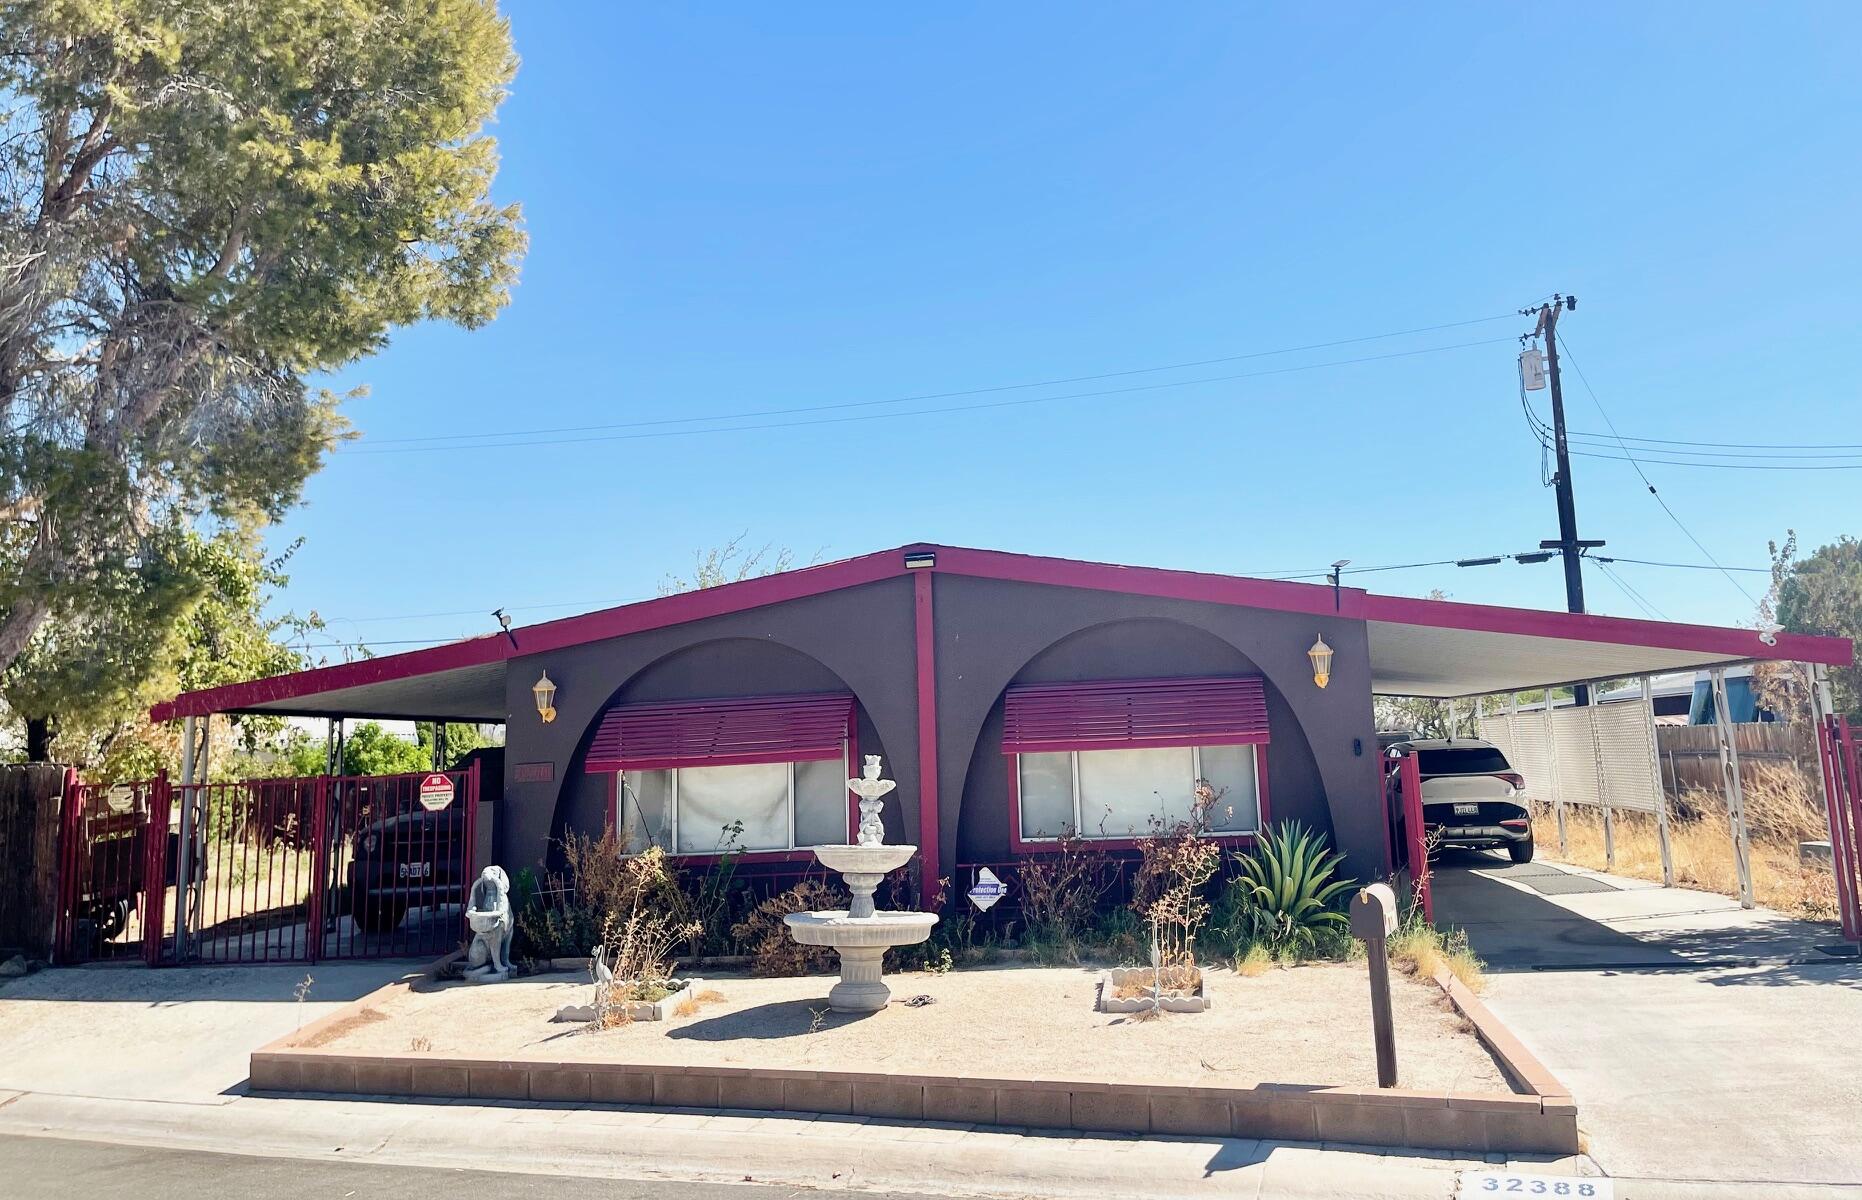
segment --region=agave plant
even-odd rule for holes
[[[1349,918],[1333,904],[1339,896],[1353,888],[1354,880],[1332,878],[1344,857],[1329,850],[1325,836],[1292,821],[1264,830],[1253,850],[1237,857],[1238,872],[1230,884],[1235,900],[1234,910],[1251,938],[1277,950],[1311,949],[1322,929],[1347,927]]]

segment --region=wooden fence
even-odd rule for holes
[[[0,960],[17,952],[39,958],[49,957],[57,909],[59,819],[66,769],[55,764],[0,765]]]
[[[1672,801],[1691,790],[1703,790],[1717,795],[1723,790],[1715,727],[1709,726],[1659,726],[1656,734],[1665,790]],[[1818,771],[1814,734],[1810,727],[1777,722],[1733,724],[1730,728],[1740,762],[1742,782],[1750,788],[1756,772],[1764,765],[1796,767],[1814,781]],[[1821,796],[1813,782],[1812,796]]]

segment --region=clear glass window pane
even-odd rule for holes
[[[1215,832],[1253,832],[1259,829],[1259,796],[1256,747],[1251,745],[1207,746],[1200,749],[1202,775],[1219,796],[1209,812],[1209,828]]]
[[[745,850],[789,849],[789,765],[780,763],[722,765],[679,769],[678,786],[677,852],[686,853],[718,853],[733,840],[727,828],[741,821],[742,831],[735,836],[736,844]]]
[[[1143,836],[1153,832],[1154,821],[1166,830],[1189,818],[1193,802],[1194,774],[1193,751],[1188,747],[1079,751],[1080,820],[1087,836],[1126,837]]]
[[[840,759],[799,762],[795,766],[795,843],[797,847],[848,844],[849,796],[846,784],[848,776],[845,762]]]
[[[619,784],[621,798],[619,827],[616,832],[627,853],[638,853],[654,845],[667,845],[670,829],[672,771],[667,770],[641,772],[633,771],[622,773]]]
[[[1028,840],[1058,837],[1072,829],[1074,823],[1071,755],[1067,752],[1022,754],[1018,756],[1021,837]]]

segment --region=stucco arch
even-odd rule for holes
[[[1273,818],[1291,817],[1330,832],[1330,823],[1311,746],[1279,687],[1252,657],[1218,634],[1193,621],[1154,617],[1122,617],[1083,625],[1030,654],[1020,664],[1004,663],[991,702],[975,729],[956,824],[957,861],[989,861],[1006,856],[1008,844],[1007,763],[1000,751],[1003,694],[1012,685],[1090,679],[1142,678],[1163,676],[1262,675],[1275,739],[1267,752]]]
[[[815,655],[776,637],[719,636],[670,649],[620,676],[604,699],[587,709],[548,825],[552,842],[569,829],[597,832],[608,818],[610,801],[606,776],[590,776],[585,769],[588,748],[608,709],[619,703],[674,702],[725,697],[845,692],[855,696],[857,752],[886,754],[885,736],[871,715],[859,684],[844,677]],[[886,814],[889,838],[901,838],[906,827],[896,804]]]

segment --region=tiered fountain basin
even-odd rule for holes
[[[871,1012],[885,1008],[891,993],[882,978],[883,955],[888,948],[924,942],[939,918],[933,913],[876,910],[872,896],[879,882],[891,871],[907,863],[916,851],[916,845],[825,845],[812,848],[820,863],[844,876],[852,896],[850,909],[788,914],[784,921],[797,943],[835,948],[840,958],[840,978],[828,995],[830,1008],[839,1012]]]

